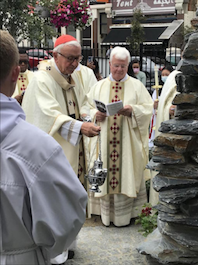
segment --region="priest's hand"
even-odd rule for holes
[[[96,119],[99,123],[100,122],[104,121],[107,116],[105,115],[107,114],[99,111],[96,113]]]
[[[154,109],[157,109],[158,108],[158,104],[159,100],[157,98],[154,102]]]
[[[129,117],[133,116],[132,115],[132,107],[129,105],[125,105],[124,108],[120,109],[118,112],[118,114]]]
[[[15,96],[15,98],[21,106],[23,98],[23,96],[24,94],[19,95]]]
[[[87,136],[89,137],[93,137],[99,135],[99,133],[101,129],[101,127],[100,126],[96,126],[94,123],[90,122],[84,122],[81,127],[81,132],[82,134]]]

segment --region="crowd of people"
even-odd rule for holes
[[[31,73],[28,69],[28,54],[19,54],[16,44],[13,38],[8,32],[1,30],[0,68],[1,150],[1,213],[3,217],[0,224],[4,228],[2,238],[1,264],[63,264],[69,258],[73,257],[78,233],[87,217],[93,215],[100,215],[103,224],[108,227],[112,223],[118,227],[125,226],[141,212],[142,207],[147,201],[145,182],[145,168],[149,158],[149,128],[152,115],[157,117],[155,121],[155,135],[161,121],[171,118],[175,107],[170,104],[176,91],[174,80],[177,71],[165,66],[161,73],[164,85],[159,99],[156,104],[155,91],[152,98],[145,86],[145,74],[140,71],[139,61],[135,60],[131,62],[130,54],[126,48],[117,46],[111,49],[108,55],[109,59],[110,75],[104,79],[99,72],[98,63],[95,58],[85,66],[81,64],[81,46],[75,38],[69,35],[62,35],[55,41],[52,59],[41,61],[36,74]],[[97,138],[100,134],[103,166],[108,170],[106,181],[101,187],[101,192],[90,196],[88,183],[85,177],[89,164],[93,165],[98,156]],[[98,100],[105,104],[123,101],[123,106],[115,115],[109,116],[95,107],[94,100]],[[89,199],[87,204],[87,194]],[[164,76],[168,77],[166,81]]]

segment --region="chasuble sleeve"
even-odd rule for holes
[[[84,114],[89,115],[90,115],[90,108],[92,107],[89,101],[89,99],[87,95],[87,94],[84,93],[84,91],[81,91],[81,97],[80,95],[81,100],[79,105],[80,107],[80,115]]]
[[[82,137],[82,135],[80,135],[81,125],[82,127],[82,122],[78,121],[77,120],[73,126],[71,124],[71,122],[64,123],[60,129],[59,130],[60,134],[65,140],[70,142],[73,146],[76,146],[80,141]],[[72,131],[69,129],[72,127]]]
[[[131,105],[133,110],[132,120],[132,124],[136,122],[141,138],[141,141],[145,151],[145,157],[147,161],[148,144],[149,136],[148,136],[150,120],[152,115],[153,107],[153,101],[150,95],[147,90],[141,82],[140,85],[137,89],[136,92],[136,103]]]
[[[158,106],[158,109],[156,123],[155,137],[157,137],[160,133],[158,130],[162,122],[166,120],[169,120],[169,109],[176,94],[177,93],[176,90],[177,84],[176,86],[175,76],[180,72],[176,70],[174,70],[168,77],[162,89],[162,90]]]
[[[153,101],[150,95],[147,90],[142,83],[141,85],[137,90],[137,98],[136,103],[131,105],[133,110],[133,114],[135,114],[131,117],[136,116],[134,117],[136,121],[141,134],[143,137],[148,134],[148,129],[153,109]]]
[[[60,128],[64,123],[74,120],[68,116],[67,111],[66,105],[63,94],[62,89],[53,79],[53,78],[43,71],[39,71],[36,75],[32,80],[27,89],[24,96],[22,107],[26,115],[26,120],[31,123],[38,127],[47,133],[53,136]]]
[[[97,80],[93,71],[93,70],[86,66],[82,65],[81,66],[81,73],[83,81],[84,86],[84,90],[87,95],[92,87],[93,86],[97,83]]]
[[[88,93],[90,91],[91,87],[93,87],[97,82],[97,80],[94,73],[92,69],[89,69],[87,66],[88,70],[87,68],[88,74],[89,82],[89,86],[88,89],[89,87]]]
[[[80,114],[83,114],[90,115],[90,107],[88,101],[87,93],[85,93],[84,86],[82,82],[83,82],[80,78],[78,73],[77,71],[71,75],[74,80],[75,84],[75,89],[76,97],[78,101],[79,108]]]
[[[29,189],[31,207],[32,209],[32,235],[36,244],[45,247],[49,252],[51,258],[53,258],[60,254],[69,247],[77,235],[85,220],[86,212],[87,194],[77,177],[65,156],[62,150],[59,146],[35,174],[34,178],[34,182]]]

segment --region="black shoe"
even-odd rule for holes
[[[75,254],[73,250],[68,250],[68,259],[73,259],[74,255]]]

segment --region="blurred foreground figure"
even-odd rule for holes
[[[15,88],[20,69],[18,65],[19,59],[18,49],[13,38],[8,32],[0,30],[0,108],[1,112],[0,127],[0,132],[1,152],[0,157],[1,169],[0,190],[1,194],[0,207],[0,238],[1,242],[0,265],[27,265],[50,264],[50,259],[60,254],[69,247],[77,235],[85,220],[85,213],[87,199],[87,195],[85,191],[65,156],[60,145],[49,135],[25,121],[25,114],[15,99],[11,98]]]

